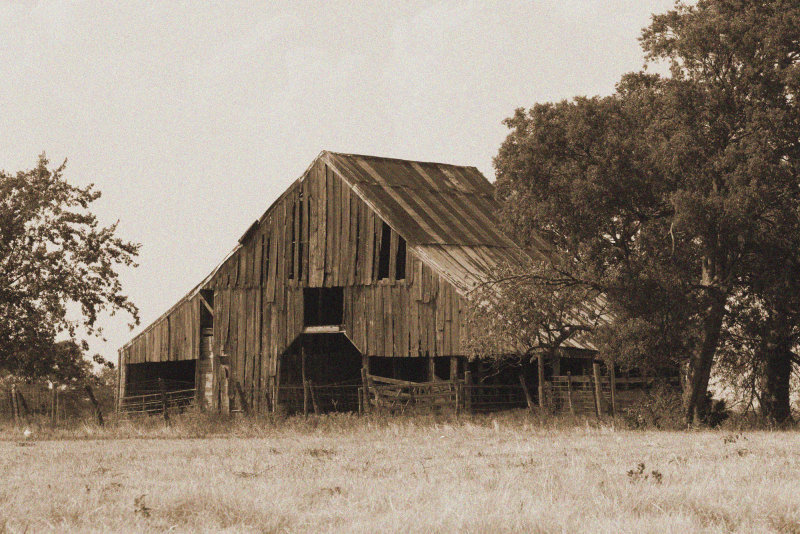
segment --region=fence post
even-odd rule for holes
[[[104,421],[102,413],[101,408],[95,396],[91,385],[85,384],[85,389],[92,404],[94,408],[94,414],[100,427],[104,426]]]
[[[601,396],[602,395],[600,377],[599,363],[595,361],[593,364],[593,378],[596,414],[598,418],[602,415]]]
[[[544,382],[544,356],[543,352],[539,352],[537,359],[538,389],[538,403],[540,408],[544,410],[544,397],[545,393]]]
[[[611,396],[611,416],[615,418],[616,412],[616,385],[615,366],[613,360],[609,365],[610,394]]]
[[[465,411],[468,415],[472,413],[472,390],[471,392],[472,381],[471,372],[467,370],[464,375],[465,376],[464,383],[464,395]]]
[[[18,425],[19,421],[19,404],[17,396],[17,388],[16,384],[12,384],[11,389],[12,412],[15,425]]]
[[[50,415],[51,421],[51,425],[55,428],[57,421],[57,398],[58,392],[57,387],[54,383],[51,392],[51,410]]]
[[[158,377],[158,383],[162,407],[162,411],[165,422],[169,425],[170,420],[169,417],[167,401],[166,392],[165,386],[162,378]]]
[[[370,400],[369,395],[369,389],[367,369],[366,370],[363,366],[361,371],[362,377],[363,391],[362,395],[363,399],[363,409],[364,413],[368,413],[369,411]]]
[[[362,388],[357,389],[358,407],[358,411],[359,415],[363,414],[364,410],[363,399],[363,392]]]
[[[317,402],[313,384],[313,382],[309,380],[308,383],[308,387],[310,394],[311,399],[314,412],[315,415],[319,415],[319,408]]]
[[[533,413],[533,402],[526,384],[523,374],[519,374],[519,380],[523,390],[528,408]]]
[[[572,381],[571,372],[567,371],[567,390],[568,404],[569,410],[571,415],[575,415],[575,412],[573,404],[572,391]]]
[[[307,380],[303,379],[303,412],[304,416],[308,416],[309,387]]]

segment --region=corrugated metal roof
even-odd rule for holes
[[[475,168],[438,163],[418,162],[369,156],[323,152],[322,158],[353,190],[408,242],[408,246],[439,271],[442,276],[464,293],[485,279],[489,272],[504,262],[515,264],[527,260],[528,256],[500,230],[499,212],[500,207],[493,195],[493,185]],[[546,256],[546,250],[532,251],[532,255]]]

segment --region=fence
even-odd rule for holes
[[[15,383],[0,386],[0,420],[7,421],[23,422],[32,418],[48,418],[52,424],[90,419],[102,421],[103,414],[108,414],[114,411],[114,393],[111,387],[93,387],[89,384],[60,385],[52,386],[40,383]]]

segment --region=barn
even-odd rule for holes
[[[300,177],[244,232],[235,248],[202,282],[119,351],[119,405],[127,399],[154,393],[154,384],[176,397],[192,398],[206,410],[252,409],[269,411],[303,397],[306,382],[314,384],[322,405],[355,407],[354,392],[366,374],[401,383],[445,381],[474,373],[475,379],[519,384],[516,375],[510,378],[484,371],[480,360],[468,361],[464,346],[466,294],[501,262],[523,262],[545,250],[522,251],[500,229],[492,184],[475,168],[323,151]],[[567,347],[575,355],[592,357],[591,347],[569,339]],[[592,360],[569,358],[578,375]],[[524,375],[533,385],[538,381],[536,366]]]

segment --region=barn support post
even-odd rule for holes
[[[594,391],[596,414],[598,418],[602,415],[601,396],[602,395],[600,377],[600,367],[598,362],[594,361],[592,365],[593,371],[593,377]]]
[[[450,356],[450,365],[449,380],[453,381],[457,380],[458,376],[458,356]]]
[[[361,372],[362,376],[363,398],[363,409],[364,413],[368,413],[370,409],[370,403],[369,384],[368,380],[369,370],[369,358],[366,354],[362,354],[362,367]]]
[[[436,381],[435,366],[435,360],[433,356],[428,356],[428,381],[432,382]]]
[[[538,403],[540,409],[544,409],[544,397],[545,393],[544,382],[545,375],[544,370],[544,352],[539,352],[537,359],[538,383]]]

